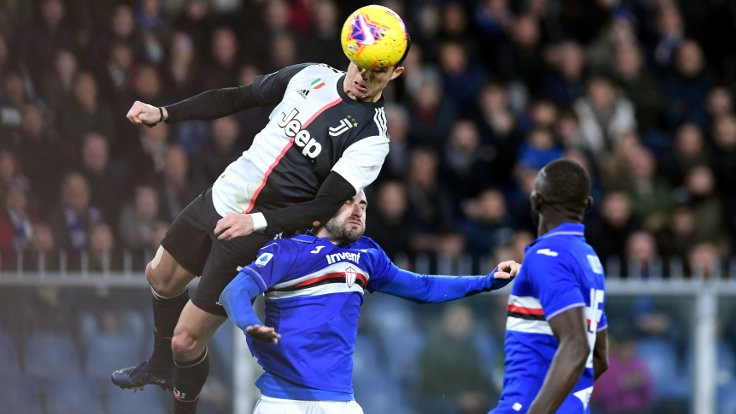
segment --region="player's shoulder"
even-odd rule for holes
[[[298,68],[295,78],[308,77],[310,81],[313,81],[319,79],[325,80],[333,78],[339,78],[345,73],[328,65],[323,63],[308,62],[305,63],[294,65],[294,68]]]
[[[356,249],[360,251],[368,254],[372,256],[380,257],[385,256],[385,251],[381,248],[379,244],[369,237],[365,236],[361,236],[357,241],[352,244],[351,248]]]
[[[527,262],[540,262],[544,263],[557,262],[566,262],[571,260],[574,254],[573,247],[569,240],[561,238],[550,237],[548,238],[541,238],[536,241],[527,249],[525,257]]]

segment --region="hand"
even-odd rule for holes
[[[282,335],[278,334],[273,327],[262,326],[258,324],[253,325],[246,326],[246,335],[260,341],[274,343],[272,344],[277,344]]]
[[[498,264],[496,268],[497,270],[493,275],[495,279],[513,279],[518,273],[522,265],[512,260],[507,261],[503,261]]]
[[[161,118],[161,113],[157,107],[139,101],[135,101],[129,110],[126,116],[133,124],[142,124],[152,126],[158,123]],[[163,108],[164,118],[167,118],[167,111]]]
[[[219,240],[230,240],[237,237],[250,235],[254,230],[254,223],[252,217],[248,214],[229,214],[217,222],[214,232],[217,236]]]

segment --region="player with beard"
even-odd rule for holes
[[[356,414],[363,411],[354,400],[352,385],[352,361],[360,311],[365,291],[385,293],[421,303],[444,302],[500,288],[510,282],[519,270],[519,264],[512,261],[503,261],[488,275],[462,276],[421,275],[400,269],[393,264],[382,249],[370,238],[363,236],[367,203],[365,195],[362,191],[346,201],[334,217],[312,235],[299,235],[285,239],[277,239],[263,247],[255,261],[242,269],[238,275],[222,292],[220,302],[237,326],[244,331],[251,351],[266,372],[255,382],[262,394],[254,412],[258,414],[276,412],[283,414],[313,412]],[[266,321],[262,325],[252,307],[252,299],[265,293]]]

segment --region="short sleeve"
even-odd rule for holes
[[[252,84],[254,94],[256,98],[261,105],[272,105],[276,104],[282,100],[288,85],[292,77],[302,70],[311,65],[315,65],[312,63],[305,63],[286,67],[276,72],[264,75],[260,75],[255,78]]]
[[[247,274],[256,281],[262,293],[280,281],[281,277],[286,274],[285,270],[291,265],[291,259],[285,246],[277,241],[275,241],[266,245],[259,250],[257,258],[251,263],[241,269],[241,273]]]
[[[396,276],[398,269],[388,257],[383,249],[371,240],[373,247],[370,251],[372,268],[367,288],[370,293],[379,290]]]
[[[389,151],[389,139],[385,136],[378,135],[362,139],[349,146],[343,153],[341,157],[335,164],[332,169],[351,184],[357,192],[363,189],[373,182],[377,177],[384,162],[385,158]]]
[[[531,274],[530,282],[535,296],[539,298],[546,318],[548,320],[569,309],[576,307],[585,307],[585,301],[576,274],[572,269],[571,260],[564,252],[555,252],[548,249],[528,249],[524,265]]]

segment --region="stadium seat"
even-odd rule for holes
[[[380,377],[383,371],[378,349],[373,338],[365,334],[358,334],[355,345],[353,372],[354,383],[358,383],[362,380],[375,377]]]
[[[736,414],[736,379],[719,386],[717,391],[716,412],[719,414]]]
[[[165,401],[171,401],[171,393],[162,391],[159,387],[149,386],[138,392],[132,392],[128,390],[124,390],[110,383],[107,389],[107,414],[163,414],[170,410],[166,410],[165,405]]]
[[[655,396],[656,400],[679,401],[683,402],[689,401],[692,387],[692,381],[689,376],[686,376],[681,373],[679,368],[685,364],[680,364],[674,344],[667,339],[661,338],[647,338],[638,340],[635,345],[638,356],[642,359],[649,370],[653,380],[655,389]]]
[[[89,344],[86,344],[86,352],[84,360],[84,370],[88,376],[100,381],[108,382],[112,371],[133,363],[142,359],[139,343],[132,338],[125,335],[111,335],[101,334],[89,339]]]
[[[3,374],[16,374],[21,372],[19,361],[19,358],[14,345],[10,337],[0,330],[0,366],[2,369]]]
[[[1,407],[0,412],[6,413],[23,414],[43,414],[43,409],[37,384],[29,377],[18,372],[12,374],[4,372],[0,375],[0,395]]]
[[[403,394],[400,387],[391,376],[382,376],[360,381],[355,387],[355,395],[356,401],[360,404],[363,409],[365,414],[382,414],[386,413],[397,414],[409,414],[410,410],[408,408]]]
[[[26,371],[29,375],[35,379],[47,379],[63,377],[80,374],[80,359],[76,348],[70,335],[63,333],[38,333],[31,336],[28,341],[24,355],[24,363]]]
[[[96,382],[92,379],[80,376],[61,376],[50,380],[47,387],[46,410],[46,414],[97,414],[104,413],[103,401]]]

